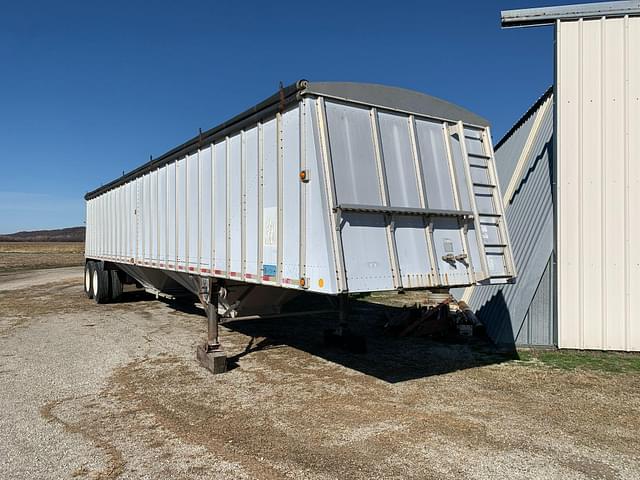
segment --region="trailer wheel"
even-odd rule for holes
[[[106,303],[110,299],[109,276],[109,272],[104,270],[104,266],[102,262],[96,262],[93,269],[92,283],[93,297],[97,304]]]
[[[84,274],[84,290],[86,295],[89,299],[93,298],[93,293],[92,280],[94,267],[92,261],[88,261],[85,263]]]
[[[110,278],[110,291],[111,295],[110,297],[111,301],[117,301],[123,293],[123,284],[120,277],[120,273],[117,269],[109,270]]]

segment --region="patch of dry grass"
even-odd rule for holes
[[[84,242],[0,242],[0,273],[12,272],[45,268],[53,268],[80,265],[84,262]]]

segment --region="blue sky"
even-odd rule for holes
[[[371,82],[405,87],[453,101],[491,120],[495,142],[553,81],[553,28],[500,30],[499,10],[550,4],[536,0],[429,2],[425,1],[227,2],[95,2],[36,2],[28,0],[2,3],[0,12],[0,233],[81,225],[84,221],[84,194],[195,135],[199,127],[207,129],[276,92],[280,80],[287,85],[298,79]]]

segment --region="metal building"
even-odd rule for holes
[[[508,339],[510,326],[516,343],[555,345],[561,348],[607,350],[640,351],[640,240],[640,214],[635,207],[640,203],[640,0],[506,11],[501,14],[503,27],[555,25],[555,78],[554,93],[535,106],[523,122],[499,146],[497,157],[499,173],[505,194],[507,220],[510,224],[520,285],[493,291],[493,295],[467,291],[470,302],[489,322],[491,331],[498,340]],[[518,170],[519,157],[537,155],[542,158],[552,152],[552,169],[546,177],[555,180],[550,187],[536,191],[536,180],[546,175],[540,163],[525,172]],[[541,243],[519,229],[529,221],[546,221],[550,202],[553,214],[552,233],[541,239]],[[539,134],[533,137],[525,131],[542,117]],[[544,107],[553,98],[553,118]],[[526,138],[532,138],[534,147],[529,155]],[[552,120],[553,134],[544,131]],[[520,185],[521,190],[512,192],[511,185]]]

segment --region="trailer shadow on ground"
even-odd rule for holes
[[[452,333],[437,338],[423,337],[397,337],[387,332],[384,327],[389,314],[401,309],[397,307],[358,300],[351,300],[350,330],[366,339],[367,353],[353,353],[344,348],[325,345],[324,332],[338,325],[338,314],[250,320],[225,321],[223,327],[251,338],[244,351],[229,358],[229,369],[241,366],[243,357],[257,351],[286,345],[390,383],[395,383],[509,361],[518,358],[514,346],[498,347],[486,338],[462,337]],[[300,311],[327,308],[326,300],[312,295],[303,295],[287,306],[286,311]],[[190,303],[172,303],[172,307],[186,313],[204,315],[203,310]]]

